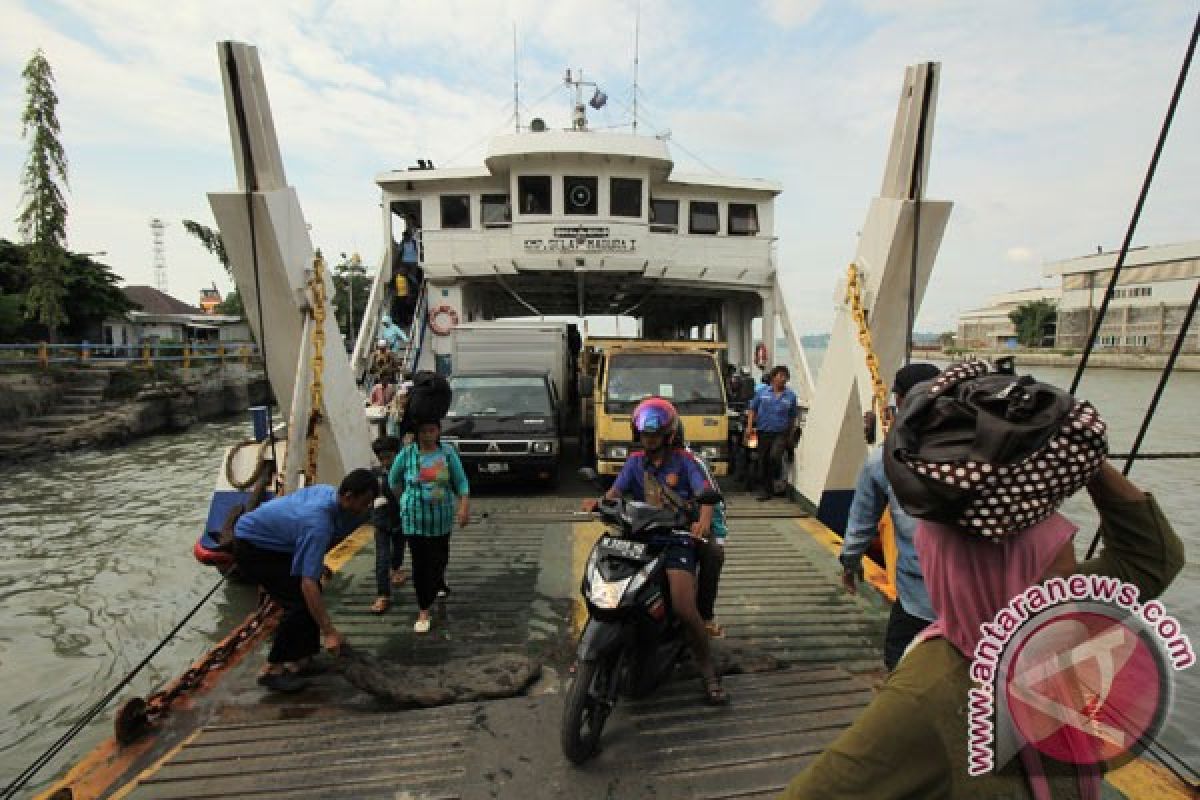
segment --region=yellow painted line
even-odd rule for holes
[[[360,526],[335,547],[327,553],[324,564],[335,572],[340,571],[353,556],[366,545],[367,541],[373,541],[374,533],[374,527],[368,523]]]
[[[814,517],[805,517],[793,519],[797,526],[829,551],[836,558],[841,550],[842,539]],[[889,579],[886,570],[876,564],[872,560],[864,558],[862,562],[865,580],[891,602],[896,602],[896,591]]]
[[[173,758],[185,747],[197,738],[201,731],[197,728],[181,742],[169,750],[160,758],[147,768],[141,772],[133,779],[110,796],[110,800],[120,800],[125,797],[131,792],[144,780],[150,778],[160,770],[163,765]]]
[[[1194,800],[1197,796],[1196,789],[1187,786],[1175,775],[1160,765],[1140,757],[1117,769],[1105,773],[1105,781],[1134,800],[1150,799],[1159,800]]]
[[[595,542],[604,531],[604,525],[598,521],[572,523],[572,549],[571,564],[573,585],[577,587],[581,584],[588,557]],[[573,633],[577,636],[586,624],[588,616],[585,603],[577,593],[573,593],[571,619]]]

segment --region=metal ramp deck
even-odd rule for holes
[[[650,797],[752,798],[770,796],[839,733],[869,700],[883,621],[882,609],[840,592],[829,553],[803,532],[799,509],[779,501],[764,505],[739,497],[732,502],[733,525],[717,614],[729,632],[716,648],[753,648],[788,662],[780,671],[728,676],[733,703],[724,709],[704,706],[696,680],[677,680],[646,701],[621,703],[605,730],[603,751],[583,769],[569,766],[557,748],[562,683],[574,644],[569,624],[582,559],[601,527],[567,512],[578,499],[549,497],[477,498],[475,510],[488,516],[454,535],[448,580],[454,592],[436,617],[433,636],[419,638],[410,631],[416,605],[407,586],[396,595],[393,609],[379,618],[365,611],[374,595],[373,549],[368,545],[355,555],[327,592],[333,617],[352,643],[405,663],[436,664],[457,657],[516,650],[537,655],[548,667],[526,697],[395,712],[332,675],[321,676],[310,690],[292,697],[271,696],[252,683],[258,659],[252,658],[225,681],[234,684],[212,700],[199,729],[120,794],[134,798],[229,797],[461,798]]]

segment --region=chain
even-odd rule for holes
[[[865,358],[872,384],[872,407],[885,435],[890,427],[891,421],[883,412],[886,407],[888,392],[885,384],[880,375],[879,362],[874,350],[872,337],[862,299],[861,275],[856,265],[852,263],[848,266],[847,279],[846,301],[850,306],[851,314],[858,328],[857,334],[859,342],[865,353]]]
[[[312,312],[314,321],[313,350],[311,363],[310,412],[306,438],[307,454],[305,471],[307,485],[312,485],[316,482],[319,445],[318,424],[321,418],[321,408],[323,392],[323,379],[326,308],[326,290],[324,274],[325,263],[322,256],[316,255],[313,264],[313,274],[309,284],[312,294]]]

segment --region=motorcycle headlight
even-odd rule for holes
[[[725,456],[724,447],[714,445],[712,446],[703,446],[698,449],[698,455],[705,460],[708,461],[723,459]]]
[[[591,584],[588,591],[588,599],[597,608],[609,610],[616,609],[619,605],[621,600],[634,575],[621,580],[615,581],[594,580]]]
[[[554,443],[549,440],[533,441],[531,449],[533,453],[542,454],[548,454],[553,452],[554,448]]]

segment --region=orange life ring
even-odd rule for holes
[[[453,307],[444,304],[432,309],[429,313],[429,323],[430,329],[435,335],[442,336],[448,335],[459,323],[459,316],[457,311]]]
[[[765,368],[768,362],[768,353],[765,343],[759,342],[756,347],[754,354],[754,363],[760,369]]]

